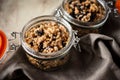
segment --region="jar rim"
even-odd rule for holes
[[[66,21],[63,19],[59,17],[57,17],[50,15],[43,15],[45,16],[40,16],[36,17],[31,20],[23,27],[22,31],[21,40],[22,38],[21,42],[22,40],[22,46],[28,54],[34,57],[41,59],[52,59],[65,55],[68,50],[72,47],[73,39],[73,34],[71,25]],[[69,35],[69,41],[67,45],[60,50],[56,52],[52,52],[52,54],[50,53],[45,54],[40,52],[36,52],[31,48],[28,46],[24,39],[24,34],[26,30],[30,28],[32,24],[37,23],[35,22],[44,21],[42,20],[46,21],[50,20],[51,21],[55,21],[60,23],[60,24],[64,25],[65,28],[68,29]]]
[[[97,0],[97,1],[105,10],[105,15],[101,20],[94,22],[85,22],[79,21],[74,18],[68,14],[68,13],[64,8],[65,3],[70,1],[72,0],[64,0],[62,3],[61,8],[60,6],[60,10],[64,18],[71,23],[79,27],[86,28],[98,28],[103,24],[105,23],[108,18],[110,11],[109,7],[108,6],[105,2],[106,1],[101,0]]]

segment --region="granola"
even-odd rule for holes
[[[54,21],[42,21],[44,22],[40,22],[34,25],[32,25],[32,28],[28,29],[25,34],[25,40],[28,45],[34,50],[37,52],[45,53],[49,53],[56,52],[60,50],[64,47],[66,46],[69,41],[69,34],[67,30],[64,26],[64,25],[61,24]]]
[[[93,22],[98,21],[104,18],[105,13],[105,9],[103,8],[101,4],[99,4],[97,0],[72,0],[68,2],[67,2],[64,7],[68,14],[69,14],[74,18],[79,21],[84,22]]]

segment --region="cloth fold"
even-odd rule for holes
[[[120,50],[119,46],[115,41],[114,39],[104,35],[96,34],[89,34],[82,37],[81,38],[79,43],[81,50],[81,52],[73,47],[71,51],[71,58],[68,64],[58,70],[53,71],[49,72],[45,72],[38,69],[29,63],[25,54],[25,52],[22,47],[19,48],[12,57],[11,59],[4,64],[2,66],[0,69],[0,80],[39,80],[120,80]]]

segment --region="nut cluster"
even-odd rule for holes
[[[104,18],[105,12],[104,7],[103,9],[102,5],[101,5],[96,1],[98,0],[72,0],[68,2],[67,2],[64,7],[68,14],[72,15],[71,16],[79,21],[84,22],[89,22],[98,21]]]
[[[65,47],[69,40],[69,34],[66,28],[61,24],[57,22],[53,21],[42,21],[36,24],[32,25],[32,27],[26,31],[25,36],[25,40],[28,45],[34,50],[37,52],[48,53],[56,52],[57,51],[63,48],[64,47]]]

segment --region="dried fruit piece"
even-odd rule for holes
[[[36,32],[38,35],[39,36],[45,35],[44,34],[43,28],[42,30],[37,30]]]
[[[43,50],[43,42],[40,43],[38,48],[39,52],[42,52]]]

